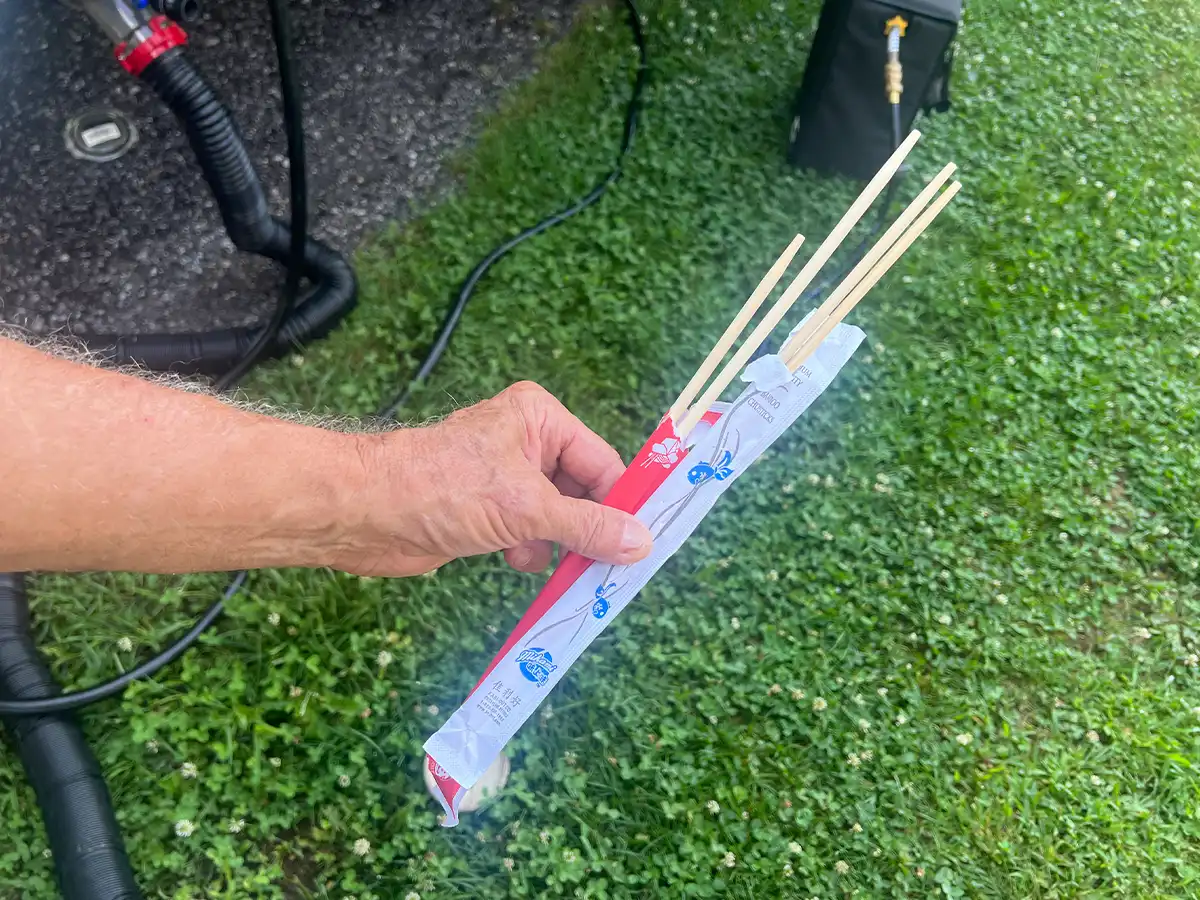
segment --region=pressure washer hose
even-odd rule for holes
[[[183,31],[164,20],[156,20],[159,34],[174,34],[172,41],[160,41],[161,52],[144,60],[130,54],[122,64],[157,93],[180,121],[219,208],[228,235],[238,250],[263,256],[284,265],[288,264],[291,233],[288,223],[270,215],[265,192],[231,115],[201,74],[185,55]],[[190,333],[119,335],[80,335],[85,344],[115,364],[137,364],[150,369],[213,375],[223,374],[244,358],[265,327],[261,325]],[[265,355],[276,356],[326,335],[354,308],[358,288],[352,268],[336,251],[311,237],[305,241],[303,275],[316,287],[290,311]]]
[[[72,713],[33,716],[5,717],[1,721],[21,760],[40,806],[63,900],[142,900],[116,820],[111,799],[98,763]],[[58,694],[60,690],[38,653],[29,628],[30,620],[23,573],[0,573],[0,694],[9,699],[40,699]]]

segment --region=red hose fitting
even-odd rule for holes
[[[149,22],[151,35],[131,48],[126,41],[116,46],[114,53],[118,61],[126,71],[135,76],[139,76],[151,62],[168,50],[187,43],[187,36],[181,27],[165,16],[157,16]]]

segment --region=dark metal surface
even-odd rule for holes
[[[32,0],[0,0],[0,203],[0,320],[44,333],[65,327],[96,331],[168,331],[248,324],[269,312],[282,279],[281,271],[235,253],[224,235],[216,210],[175,122],[152,95],[116,65],[111,47],[85,16],[61,4]],[[301,2],[295,3],[295,35],[305,89],[314,233],[348,254],[375,225],[403,215],[413,199],[428,197],[442,182],[442,164],[448,151],[466,143],[506,86],[530,73],[537,49],[562,31],[579,0],[543,0],[522,4],[477,0]],[[265,5],[251,0],[209,0],[204,18],[188,27],[193,57],[234,112],[270,192],[275,213],[285,213],[286,174],[278,89]],[[110,163],[75,159],[66,149],[63,130],[70,119],[94,105],[118,108],[136,124],[140,139],[128,154]]]

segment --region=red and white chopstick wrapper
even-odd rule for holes
[[[689,537],[722,494],[825,390],[865,337],[860,329],[840,324],[794,375],[775,357],[765,357],[748,366],[742,378],[752,382],[732,404],[722,405],[690,436],[694,442],[688,449],[676,438],[673,423],[664,419],[604,502],[637,515],[655,537],[651,557],[629,566],[613,566],[568,554],[534,601],[465,702],[425,744],[426,763],[435,780],[448,827],[458,824],[458,808],[467,788],[478,780],[512,737],[584,651]]]

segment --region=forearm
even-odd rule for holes
[[[371,438],[300,425],[240,409],[212,397],[62,360],[0,336],[0,569],[125,570],[156,572],[213,571],[288,565],[325,565],[344,552],[347,520],[366,482],[362,446]]]

